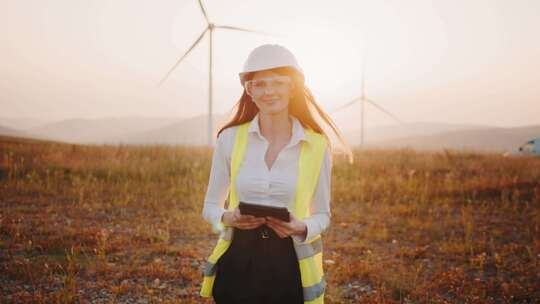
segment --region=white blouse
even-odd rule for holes
[[[294,210],[297,174],[301,146],[300,141],[305,140],[304,129],[296,117],[289,115],[293,122],[291,141],[280,151],[269,171],[264,159],[269,143],[261,134],[259,126],[259,113],[254,118],[248,130],[248,143],[244,158],[240,166],[237,178],[237,196],[240,201],[257,204],[281,207],[287,207],[289,211]],[[232,150],[238,126],[234,126],[223,130],[218,138],[213,155],[212,165],[202,213],[203,218],[217,229],[220,225],[222,214],[226,211],[224,205],[229,193],[230,181],[230,167]],[[298,242],[307,242],[327,228],[330,222],[331,175],[332,165],[329,148],[327,148],[325,154],[317,186],[311,204],[311,215],[303,220],[307,227],[307,235],[305,240],[298,236],[291,236]]]

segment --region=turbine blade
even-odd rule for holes
[[[366,64],[365,57],[366,59],[365,53],[361,56],[363,56],[362,63],[362,71],[361,78],[362,76],[361,85],[361,92],[362,96],[365,96],[365,81],[366,75],[365,77]]]
[[[205,9],[202,3],[202,0],[198,0],[201,10],[207,23],[210,23]]]
[[[371,104],[381,111],[385,113],[400,123],[403,124],[403,121],[402,121],[394,115],[377,104],[373,101],[369,99],[365,99],[365,101]]]
[[[163,79],[159,82],[158,86],[160,86],[170,75],[173,71],[180,63],[192,50],[201,40],[204,36],[208,30],[209,29],[205,29],[197,39],[186,52],[182,55],[168,72]]]
[[[275,36],[279,36],[274,34],[266,32],[252,30],[238,27],[223,25],[217,25],[214,27],[218,28],[232,30],[247,32],[256,33],[266,35]]]
[[[337,112],[343,109],[348,107],[358,101],[361,100],[361,97],[358,97],[354,99],[330,111],[332,114]]]

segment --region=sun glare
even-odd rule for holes
[[[347,82],[350,82],[356,79],[360,82],[362,59],[362,46],[361,37],[355,37],[351,40],[350,33],[324,25],[306,25],[305,28],[299,27],[294,30],[291,34],[291,41],[287,43],[296,55],[305,72],[307,84],[314,90],[330,92],[338,90]]]

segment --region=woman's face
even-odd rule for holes
[[[276,114],[287,110],[290,99],[290,95],[292,88],[292,79],[290,76],[279,74],[275,72],[267,70],[268,71],[261,71],[255,72],[251,81],[246,82],[246,89],[261,113],[268,114]]]

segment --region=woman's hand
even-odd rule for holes
[[[254,229],[267,222],[264,217],[255,217],[251,215],[242,215],[237,206],[237,208],[225,212],[222,217],[222,221],[224,225],[229,226],[235,227],[241,229]]]
[[[266,225],[273,229],[277,233],[279,237],[284,238],[292,235],[296,235],[300,236],[304,241],[307,235],[307,228],[306,224],[302,221],[297,219],[291,212],[290,214],[290,222],[286,222],[272,217],[266,217],[267,220]]]

